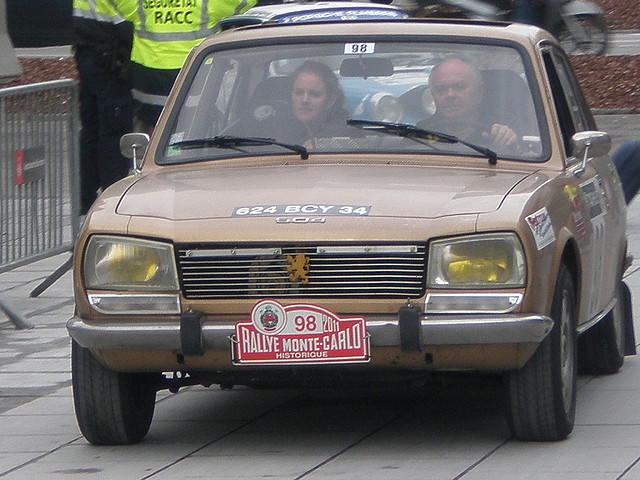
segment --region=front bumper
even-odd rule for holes
[[[366,325],[371,347],[398,347],[404,350],[407,345],[442,346],[515,344],[539,344],[549,333],[553,325],[553,320],[546,316],[526,314],[474,315],[420,315],[416,317],[414,327],[407,329],[402,327],[400,318],[396,315],[366,316]],[[203,320],[186,337],[180,323],[176,321],[159,320],[135,321],[119,319],[94,321],[75,316],[68,321],[67,328],[70,335],[77,343],[86,348],[98,350],[120,350],[155,351],[162,350],[190,354],[194,336],[198,338],[202,351],[229,350],[231,339],[234,334],[234,323]],[[189,345],[184,344],[185,338],[189,339]]]

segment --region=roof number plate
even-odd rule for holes
[[[375,43],[346,43],[344,50],[344,54],[373,54],[375,51]]]

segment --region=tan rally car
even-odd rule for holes
[[[74,398],[78,423],[87,440],[98,445],[141,441],[151,424],[157,390],[188,385],[333,385],[339,382],[420,380],[436,371],[504,372],[509,400],[507,414],[514,437],[525,440],[557,440],[570,435],[575,417],[577,371],[602,374],[618,372],[626,354],[634,354],[629,291],[621,280],[626,266],[626,208],[616,171],[608,156],[610,137],[597,130],[566,56],[552,37],[532,26],[402,20],[341,22],[239,28],[208,39],[190,55],[153,135],[133,134],[123,137],[123,149],[134,155],[135,173],[106,190],[89,213],[76,243],[74,269],[76,315],[67,323],[72,342]]]

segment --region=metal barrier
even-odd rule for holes
[[[72,80],[60,80],[23,86],[0,89],[0,272],[58,253],[71,250],[79,228],[79,109],[78,88]]]

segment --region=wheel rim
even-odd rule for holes
[[[572,321],[570,299],[566,290],[563,295],[560,324],[561,332],[560,331],[561,362],[562,395],[565,411],[568,412],[571,407],[573,401],[574,385],[573,381],[575,369],[575,347]]]

